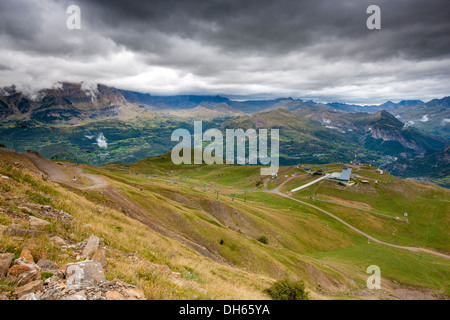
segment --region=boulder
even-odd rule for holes
[[[91,235],[87,240],[87,242],[85,248],[83,249],[82,256],[86,259],[91,259],[94,254],[97,250],[99,245],[99,238],[94,235]]]
[[[14,254],[8,253],[4,253],[6,254],[0,254],[0,279],[2,279],[6,274],[12,261],[14,258],[15,257]]]
[[[7,277],[7,281],[16,283],[20,280],[22,284],[28,283],[27,282],[36,280],[40,279],[40,267],[33,263],[29,262],[30,257],[25,252],[23,256],[27,256],[28,259],[23,258],[25,257],[20,257],[14,261],[14,265],[8,270]],[[29,273],[30,271],[37,271],[33,273]],[[28,273],[26,276],[22,274]]]
[[[14,282],[18,276],[19,277],[22,274],[34,270],[30,265],[24,264],[22,265],[15,265],[13,266],[8,270],[7,279],[10,282]]]
[[[21,252],[19,257],[22,258],[26,260],[30,263],[34,263],[34,259],[29,249],[25,248],[21,251]]]
[[[22,257],[20,257],[14,261],[14,265],[26,265],[32,268],[40,271],[40,267],[35,264],[34,262],[30,262],[30,261]]]
[[[45,259],[40,259],[37,263],[37,265],[42,269],[40,270],[47,271],[51,271],[56,270],[58,269],[56,264],[53,261]]]
[[[38,296],[34,293],[29,293],[22,296],[22,297],[17,300],[40,300]]]
[[[50,224],[50,223],[42,219],[34,217],[35,216],[30,216],[28,222],[30,227],[35,228],[43,228]]]
[[[50,239],[50,240],[57,245],[61,246],[65,246],[66,244],[66,242],[61,237],[55,236]]]
[[[98,248],[94,254],[92,258],[92,260],[100,263],[104,267],[106,264],[106,260],[105,249],[101,248]]]
[[[29,293],[34,293],[38,291],[42,291],[43,289],[43,281],[41,280],[36,280],[18,288],[14,291],[14,293],[19,299],[23,296]]]
[[[41,275],[39,271],[35,270],[32,270],[21,274],[16,278],[14,282],[19,286],[22,286],[36,280],[40,280],[41,279]]]
[[[90,260],[77,263],[68,264],[65,272],[67,281],[66,282],[68,289],[80,289],[94,286],[101,281],[105,280],[103,269],[100,263]]]

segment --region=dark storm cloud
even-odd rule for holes
[[[450,14],[446,0],[379,0],[267,1],[263,0],[133,1],[90,0],[52,1],[11,0],[0,2],[0,59],[10,63],[10,70],[0,70],[2,85],[18,82],[30,87],[36,87],[36,79],[42,85],[61,80],[101,82],[126,88],[157,93],[196,93],[250,95],[264,94],[273,96],[287,94],[326,100],[336,99],[352,102],[380,102],[384,99],[409,98],[429,98],[448,94],[445,84],[450,81]],[[72,31],[65,28],[66,9],[69,4],[80,5],[82,17],[82,30]],[[372,4],[380,5],[382,13],[382,30],[368,30],[366,26],[366,8]]]
[[[331,57],[356,54],[363,58],[385,58],[399,53],[417,59],[448,55],[450,51],[450,24],[449,20],[450,12],[447,0],[422,1],[410,0],[385,1],[365,0],[285,1],[266,1],[262,0],[232,1],[203,0],[199,1],[113,1],[105,0],[93,1],[81,0],[80,4],[85,7],[92,20],[100,20],[97,26],[118,31],[117,34],[111,31],[111,36],[118,41],[137,50],[154,49],[150,41],[142,41],[138,34],[130,35],[130,31],[143,34],[157,32],[168,35],[174,35],[193,39],[231,51],[258,52],[265,54],[283,54],[292,50],[299,50],[311,47],[323,42],[328,43],[329,51],[316,52]],[[365,26],[367,17],[366,8],[372,4],[378,4],[382,9],[383,32],[371,32]]]

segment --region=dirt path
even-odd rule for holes
[[[76,173],[76,174],[82,177],[86,178],[91,181],[91,184],[87,186],[79,187],[84,190],[97,189],[104,188],[108,186],[109,185],[108,180],[98,175],[88,173],[84,172],[82,168],[76,167],[78,168],[73,168]]]
[[[379,240],[373,237],[351,225],[340,218],[325,210],[313,205],[303,201],[294,198],[288,195],[284,194],[280,192],[277,192],[278,195],[285,197],[317,210],[327,215],[340,222],[351,229],[367,238],[376,243],[396,248],[410,251],[415,252],[421,252],[430,254],[444,258],[450,260],[450,256],[448,255],[423,248],[415,247],[402,246],[389,243]]]
[[[109,185],[107,179],[97,175],[84,172],[82,168],[69,163],[59,162],[53,162],[35,153],[24,153],[23,155],[29,159],[38,169],[47,175],[50,180],[60,183],[66,184],[79,189],[84,190],[99,189],[104,188]]]
[[[125,210],[127,215],[134,219],[139,221],[156,232],[162,235],[173,239],[188,247],[193,249],[202,255],[222,264],[231,266],[225,259],[218,254],[195,242],[184,235],[177,232],[165,226],[144,209],[135,203],[126,195],[123,192],[109,184],[107,179],[101,176],[84,172],[83,168],[67,163],[50,161],[35,153],[27,153],[23,155],[28,158],[38,169],[47,175],[49,179],[58,183],[66,184],[81,190],[102,189],[102,194],[106,196],[110,201],[116,205],[118,210],[121,208]],[[87,185],[84,184],[85,180],[89,181]],[[75,176],[79,178],[76,180],[72,179]]]

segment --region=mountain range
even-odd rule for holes
[[[381,105],[362,106],[337,102],[325,103],[289,98],[266,100],[235,101],[221,96],[180,95],[176,96],[158,96],[105,86],[64,82],[30,95],[20,92],[14,85],[0,89],[0,143],[20,151],[33,148],[49,158],[65,158],[98,165],[119,161],[130,162],[170,151],[174,144],[169,137],[176,128],[193,129],[193,120],[204,120],[203,130],[214,127],[223,130],[227,128],[280,128],[280,164],[348,162],[354,160],[372,164],[404,177],[426,178],[445,186],[449,186],[448,168],[450,129],[450,96],[425,102],[418,100],[405,100],[395,103],[389,101]]]

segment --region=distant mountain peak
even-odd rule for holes
[[[425,103],[421,100],[401,100],[398,104],[398,105],[403,106],[414,105],[423,104]]]

